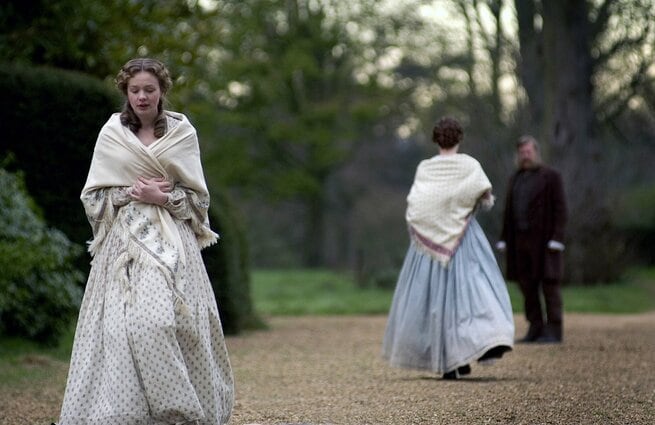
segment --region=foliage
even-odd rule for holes
[[[623,227],[642,230],[651,232],[655,232],[655,185],[652,184],[635,187],[628,191],[624,192],[617,202],[614,213],[616,217],[616,221]]]
[[[221,1],[220,23],[224,33],[218,46],[221,53],[220,72],[211,83],[219,90],[216,97],[219,106],[217,127],[223,134],[218,150],[227,148],[238,159],[245,160],[228,169],[219,170],[227,181],[249,178],[258,183],[266,182],[273,195],[284,198],[320,196],[325,176],[349,155],[358,128],[382,117],[378,103],[386,91],[372,80],[367,84],[360,84],[353,78],[358,66],[358,55],[362,48],[346,31],[344,22],[328,18],[328,10],[319,3],[312,4],[304,0],[295,0],[289,2]]]
[[[359,225],[353,232],[356,249],[356,280],[358,285],[365,287],[394,288],[396,283],[396,278],[409,244],[406,225],[404,221],[404,216],[406,205],[405,199],[406,195],[389,191],[379,190],[358,200],[354,209],[354,216]],[[370,213],[375,210],[375,214]]]
[[[257,328],[263,326],[253,307],[250,294],[250,278],[248,246],[242,225],[229,198],[225,192],[214,190],[212,194],[213,206],[210,210],[210,223],[220,236],[218,243],[203,250],[203,259],[214,290],[224,331],[228,334],[235,334],[245,329]]]
[[[465,124],[466,136],[462,149],[480,160],[502,200],[508,175],[513,168],[513,141],[523,132],[535,133],[543,142],[546,159],[563,172],[572,210],[567,265],[571,280],[612,280],[625,266],[624,231],[610,217],[604,189],[623,190],[614,180],[635,184],[628,175],[649,167],[645,157],[628,148],[611,158],[605,143],[620,140],[633,148],[636,142],[653,145],[653,61],[655,37],[652,0],[549,1],[453,0],[279,0],[139,1],[11,0],[0,5],[0,57],[7,61],[44,64],[87,72],[108,79],[130,57],[148,55],[164,60],[174,74],[175,88],[169,98],[174,108],[189,115],[200,131],[210,184],[239,189],[238,205],[265,202],[265,208],[243,209],[250,228],[261,242],[253,261],[273,259],[277,247],[284,243],[285,258],[305,257],[302,263],[354,267],[368,234],[349,235],[364,227],[380,235],[393,221],[386,206],[388,221],[360,214],[366,207],[376,210],[381,204],[371,202],[373,194],[394,192],[394,198],[405,195],[412,178],[392,183],[384,178],[389,169],[357,157],[373,146],[389,159],[401,158],[396,167],[415,167],[397,148],[398,142],[429,154],[425,147],[433,121],[443,114],[455,115]],[[269,212],[294,217],[292,238],[285,223],[276,228],[268,225]],[[480,218],[490,235],[499,233],[500,211]],[[549,140],[554,134],[565,142],[558,153],[551,149]],[[378,258],[373,244],[364,248],[367,258]],[[381,243],[392,244],[399,238],[395,232]],[[615,166],[637,158],[635,167]],[[606,248],[602,253],[591,248],[598,244]],[[383,267],[398,267],[387,259]]]
[[[0,70],[0,113],[3,118],[0,122],[0,133],[4,136],[0,154],[12,153],[14,161],[7,166],[24,171],[27,187],[43,211],[46,221],[61,230],[76,243],[82,244],[91,237],[91,230],[79,200],[80,192],[85,182],[96,138],[101,126],[116,109],[119,102],[118,94],[98,80],[82,74],[49,68],[36,68],[23,66],[1,65]]]
[[[20,178],[0,168],[0,253],[0,268],[3,272],[0,276],[0,334],[20,336],[47,343],[56,342],[69,323],[79,307],[80,295],[79,285],[82,281],[83,274],[74,268],[71,259],[78,255],[83,248],[70,242],[62,232],[47,227],[43,220],[35,211],[35,204],[28,196]]]
[[[599,121],[613,125],[619,124],[617,117],[627,112],[639,115],[637,109],[644,107],[650,110],[645,113],[653,120],[655,102],[653,91],[655,76],[652,72],[652,64],[655,59],[655,10],[652,0],[606,0],[590,10],[592,28],[592,55],[594,67],[595,111]],[[622,127],[621,132],[628,130]]]
[[[156,0],[136,1],[126,0],[98,1],[56,0],[7,0],[0,5],[0,56],[4,61],[51,66],[64,69],[81,71],[102,78],[116,74],[120,66],[132,57],[154,54],[172,65],[187,66],[192,63],[199,47],[211,30],[205,19],[213,13],[195,1]]]
[[[391,86],[384,86],[377,81],[379,69],[371,64],[384,55],[385,51],[362,42],[347,28],[355,23],[363,27],[369,12],[377,13],[370,2],[360,2],[362,11],[352,16],[333,16],[338,11],[324,2],[295,0],[286,2],[236,1],[219,1],[218,27],[223,31],[217,45],[216,71],[208,84],[214,89],[216,108],[199,120],[207,124],[205,132],[220,135],[219,143],[209,147],[210,174],[230,185],[254,188],[263,186],[269,199],[295,200],[303,204],[305,214],[302,224],[305,237],[302,250],[306,264],[317,265],[322,263],[326,228],[327,186],[329,177],[352,157],[354,146],[370,136],[373,125],[390,116],[396,108],[380,106],[390,103],[399,90]],[[220,158],[230,158],[230,167],[221,166]],[[379,40],[386,40],[387,34],[379,29]],[[346,10],[356,13],[349,6],[343,5]],[[366,48],[368,57],[363,60]]]
[[[612,212],[616,223],[629,237],[630,247],[634,252],[635,257],[650,264],[655,264],[655,253],[652,248],[655,244],[655,185],[640,185],[626,191],[619,196]]]

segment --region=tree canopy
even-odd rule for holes
[[[388,232],[394,245],[404,230],[393,217],[402,216],[403,200],[417,158],[434,153],[426,141],[433,122],[444,113],[457,116],[466,126],[465,150],[480,158],[500,195],[513,163],[513,141],[522,133],[534,133],[544,143],[548,162],[563,169],[573,208],[596,205],[594,213],[578,215],[582,222],[572,227],[572,243],[591,228],[615,237],[610,201],[613,194],[654,177],[643,158],[653,150],[655,22],[653,0],[600,0],[596,1],[422,0],[271,0],[139,1],[124,0],[79,2],[67,0],[21,2],[13,0],[0,4],[0,56],[3,60],[43,64],[83,71],[111,81],[120,65],[133,56],[152,55],[166,62],[175,78],[170,107],[189,114],[199,129],[209,181],[232,188],[245,212],[251,236],[289,240],[252,254],[255,262],[274,257],[282,246],[296,251],[295,264],[353,265],[372,257],[371,235]],[[602,280],[614,277],[594,275],[593,262],[580,267],[576,280]],[[594,254],[582,244],[570,262],[588,263],[579,259]],[[491,233],[497,230],[499,217],[483,219]],[[608,264],[626,253],[621,249],[606,255]],[[585,198],[577,199],[577,185],[586,180]],[[628,159],[637,165],[628,170],[618,166]],[[374,219],[361,211],[379,212]],[[581,160],[592,165],[586,168],[577,167]],[[411,171],[391,170],[402,165]],[[598,177],[613,175],[612,182]]]

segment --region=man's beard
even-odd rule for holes
[[[523,169],[531,169],[536,167],[538,163],[537,161],[530,159],[524,159],[520,161],[520,168]]]

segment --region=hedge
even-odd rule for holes
[[[82,74],[50,68],[33,68],[21,66],[0,65],[0,117],[0,133],[2,137],[2,151],[13,153],[15,160],[8,165],[11,171],[22,170],[30,193],[41,207],[48,223],[61,230],[76,243],[82,244],[91,237],[91,231],[78,198],[86,179],[94,145],[100,128],[121,102],[116,92],[99,80]]]
[[[220,236],[218,243],[203,250],[203,258],[215,293],[224,330],[228,334],[235,334],[245,329],[263,328],[263,323],[254,311],[250,291],[250,284],[251,280],[247,239],[243,230],[242,225],[226,192],[213,190],[211,194],[211,205],[209,215],[210,225]]]

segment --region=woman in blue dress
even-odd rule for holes
[[[468,155],[457,152],[464,135],[461,125],[454,118],[446,117],[441,119],[433,129],[433,141],[438,144],[440,154],[419,163],[409,196],[406,217],[411,240],[397,283],[384,337],[382,355],[392,366],[428,370],[442,374],[444,379],[456,379],[471,372],[470,364],[475,361],[491,362],[513,348],[514,326],[511,306],[505,282],[484,232],[473,216],[478,207],[488,209],[493,206],[492,186],[477,160]]]

